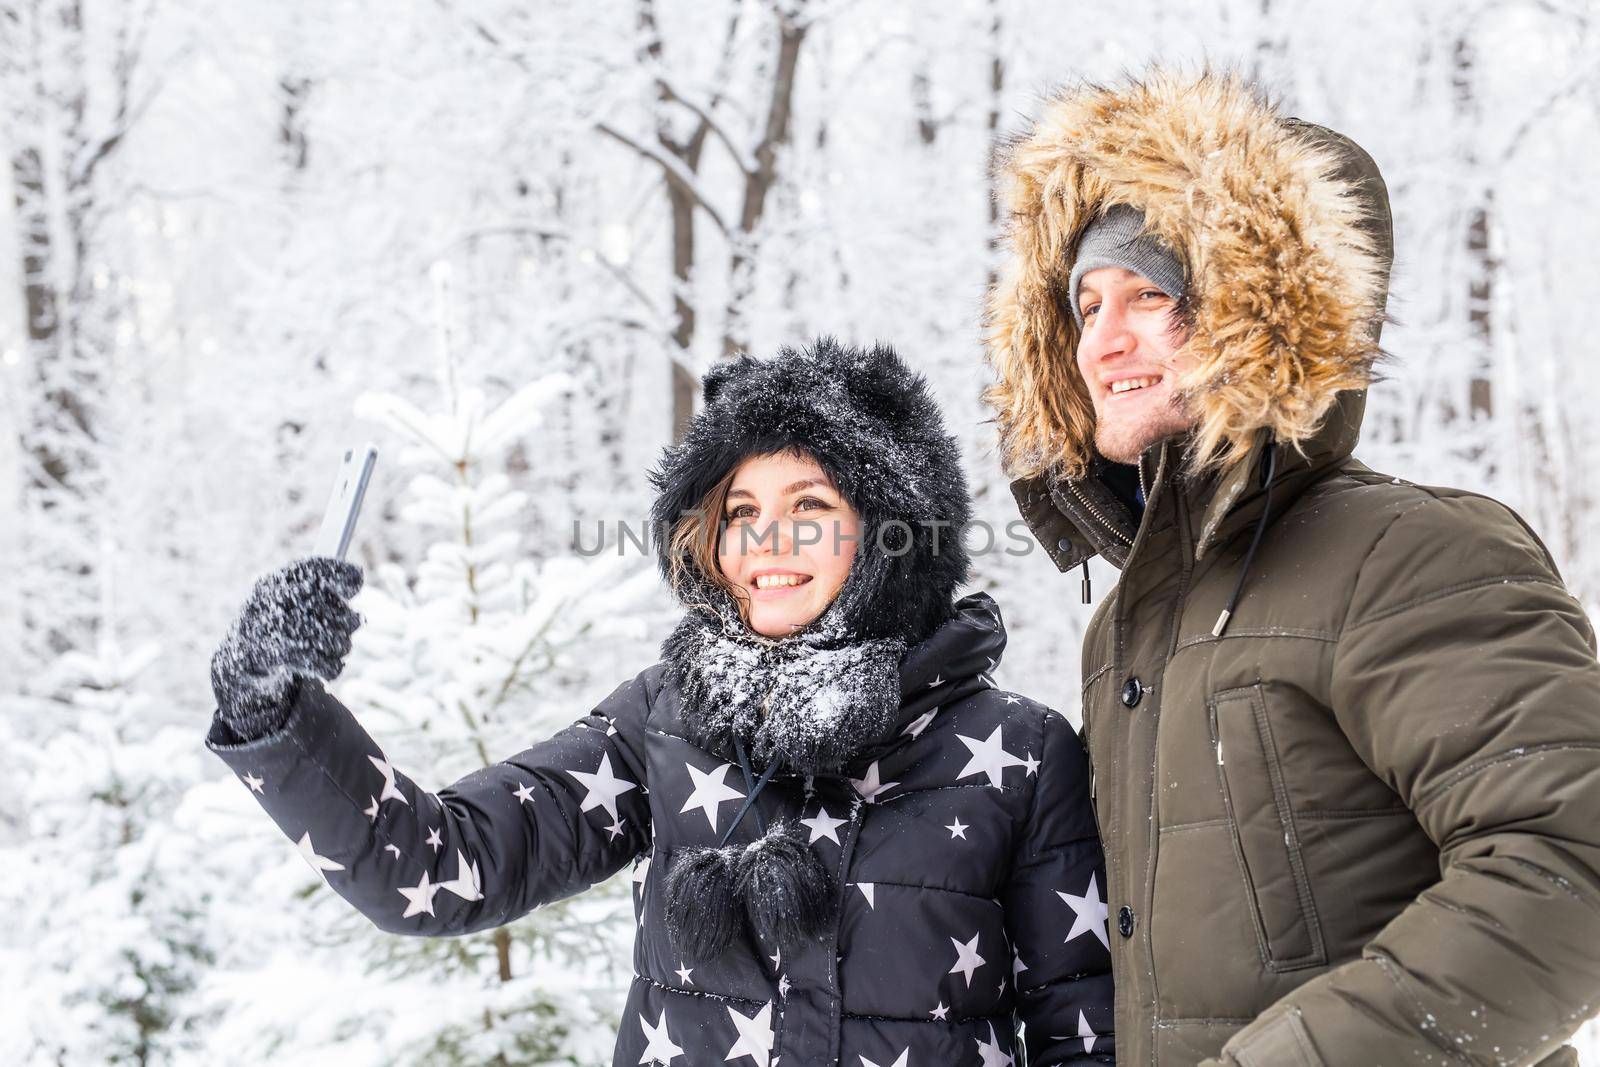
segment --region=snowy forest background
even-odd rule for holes
[[[988,163],[1051,86],[1162,61],[1239,66],[1303,116],[1352,134],[1383,166],[1394,201],[1397,249],[1388,379],[1373,391],[1361,458],[1411,479],[1481,489],[1512,504],[1537,527],[1593,616],[1600,605],[1600,437],[1592,310],[1600,282],[1600,14],[1589,1],[1165,0],[1130,6],[888,0],[429,0],[403,6],[366,0],[0,0],[0,851],[8,875],[0,892],[0,1060],[8,1064],[607,1064],[631,943],[630,876],[493,933],[431,944],[381,935],[342,904],[201,744],[212,709],[207,659],[255,577],[308,550],[342,448],[370,438],[383,452],[351,557],[367,568],[366,624],[336,688],[400,766],[430,789],[553,731],[652,660],[673,614],[644,555],[573,551],[647,513],[646,470],[693,409],[699,372],[725,354],[830,334],[891,342],[932,379],[963,442],[980,515],[1001,529],[1015,517],[981,406],[980,304],[996,247]],[[1013,637],[999,680],[1077,716],[1078,637],[1090,611],[1039,552],[980,556],[974,582],[1000,600]]]

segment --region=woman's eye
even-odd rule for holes
[[[796,503],[796,510],[814,510],[818,508],[826,509],[830,506],[825,502],[813,497],[806,497]],[[814,505],[815,507],[809,509],[806,505]]]
[[[727,513],[726,518],[730,521],[744,518],[753,517],[755,509],[753,505],[746,504],[737,506]]]

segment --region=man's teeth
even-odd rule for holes
[[[1117,394],[1156,385],[1162,379],[1158,376],[1120,380],[1112,383],[1110,389],[1113,394]]]
[[[754,580],[754,584],[757,589],[764,589],[798,585],[809,580],[809,576],[793,575],[761,575]]]

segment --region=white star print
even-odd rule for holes
[[[372,797],[368,808],[364,809],[364,813],[368,816],[370,821],[375,821],[379,811],[379,802],[376,797]]]
[[[979,1047],[978,1051],[982,1058],[982,1067],[1011,1067],[1014,1063],[1013,1057],[1004,1053],[1000,1048],[992,1022],[989,1026],[990,1039],[988,1043],[974,1038]]]
[[[865,777],[861,779],[851,779],[852,785],[867,804],[876,803],[878,797],[887,790],[899,784],[896,780],[881,784],[880,779],[879,761],[874,761],[869,767]]]
[[[306,831],[298,841],[297,846],[302,856],[314,870],[320,873],[324,871],[338,871],[346,869],[343,865],[315,853],[309,831]]]
[[[643,886],[647,878],[651,863],[651,855],[645,854],[636,863],[632,873],[632,882],[637,885]]]
[[[613,840],[622,835],[625,819],[618,818],[614,823],[605,828],[609,835],[608,840]]]
[[[862,894],[866,900],[869,906],[875,910],[875,901],[874,897],[875,889],[875,883],[855,883],[857,888]]]
[[[1006,694],[1004,700],[1007,705],[1013,705],[1018,704],[1021,702],[1020,698],[1013,694]]]
[[[1025,769],[1026,776],[1032,776],[1036,774],[1037,770],[1041,763],[1032,757],[1030,751],[1027,756],[1022,765]]]
[[[624,793],[638,787],[636,783],[616,777],[612,770],[608,753],[603,753],[596,772],[566,771],[587,790],[579,810],[586,812],[602,806],[614,823],[618,820],[617,798]]]
[[[398,789],[396,785],[395,771],[385,759],[369,756],[369,761],[376,767],[383,777],[384,783],[383,788],[379,796],[379,801],[394,799],[398,800],[403,804],[409,805],[409,801]]]
[[[949,938],[959,954],[957,961],[947,973],[962,973],[969,988],[973,972],[987,962],[976,952],[980,934],[975,934],[965,945],[954,938]]]
[[[647,1045],[639,1059],[639,1063],[669,1064],[674,1059],[684,1055],[684,1050],[671,1040],[663,1006],[655,1026],[651,1025],[641,1012],[639,1018],[640,1026],[647,1039]]]
[[[826,811],[825,807],[819,806],[819,815],[813,818],[800,820],[801,824],[807,826],[810,830],[810,837],[808,843],[814,843],[825,837],[831,840],[836,844],[842,844],[837,834],[837,827],[847,824],[848,820],[832,818]]]
[[[1092,1052],[1098,1035],[1092,1029],[1088,1023],[1084,1012],[1080,1010],[1077,1036],[1084,1040],[1085,1052]]]
[[[932,681],[927,684],[929,689],[935,688],[944,683],[941,675],[937,675]]]
[[[244,781],[254,793],[263,793],[264,779],[248,772],[243,777]]]
[[[949,1009],[941,1000],[936,1007],[936,1008],[929,1012],[930,1016],[934,1019],[941,1021],[947,1021],[947,1016]]]
[[[1028,969],[1026,964],[1022,960],[1019,954],[1014,954],[1013,967],[1013,980],[1023,971]]]
[[[431,916],[435,914],[433,907],[433,898],[441,886],[430,883],[429,874],[424,870],[421,880],[415,888],[398,887],[398,891],[407,898],[408,904],[402,917],[406,918],[425,912]]]
[[[705,815],[712,831],[716,832],[719,807],[722,802],[741,799],[745,795],[724,783],[727,773],[733,769],[731,764],[723,763],[715,771],[703,772],[691,764],[684,763],[693,784],[692,791],[680,810],[680,815],[699,808]]]
[[[398,847],[392,843],[385,846],[386,851],[391,851],[394,855],[396,859],[400,858],[401,853]]]
[[[1090,882],[1084,895],[1074,895],[1058,891],[1057,895],[1075,911],[1074,922],[1064,942],[1069,942],[1083,933],[1093,933],[1109,951],[1107,919],[1108,907],[1100,898],[1096,874],[1092,873]]]
[[[768,957],[772,961],[775,971],[781,970],[781,947],[777,953]]]
[[[895,1060],[888,1064],[882,1065],[882,1067],[909,1067],[908,1059],[909,1055],[909,1048],[906,1048]],[[860,1057],[861,1063],[861,1067],[881,1067],[863,1055]]]
[[[966,841],[965,832],[970,826],[963,824],[958,818],[951,824],[947,824],[944,828],[950,831],[952,840],[958,837]]]
[[[958,734],[957,738],[969,749],[971,757],[957,776],[958,780],[979,774],[986,774],[992,787],[1000,787],[1003,782],[1003,771],[1006,767],[1023,766],[1024,762],[1003,749],[1002,727],[996,726],[987,739],[981,741]]]
[[[789,980],[786,975],[780,975],[778,983],[778,987],[781,999],[786,999],[790,986]]]
[[[471,901],[484,899],[481,889],[481,878],[478,865],[475,861],[469,865],[464,853],[457,849],[457,860],[458,870],[457,877],[453,880],[438,883],[436,888],[446,890],[463,899]]]
[[[769,1067],[769,1055],[775,1040],[771,1022],[773,1004],[769,1001],[753,1018],[744,1016],[732,1007],[726,1009],[738,1033],[738,1038],[725,1056],[725,1061],[747,1056],[760,1067]]]
[[[427,844],[431,845],[436,853],[442,844],[439,828],[435,827],[430,829],[430,832],[426,840]]]
[[[686,985],[693,984],[691,976],[693,968],[687,968],[680,959],[680,968],[675,972],[678,978]]]
[[[934,707],[911,722],[902,732],[902,736],[918,737],[932,721],[940,709],[938,707]]]
[[[533,798],[532,791],[532,787],[519,781],[519,788],[513,792],[519,802],[525,803],[532,802]]]

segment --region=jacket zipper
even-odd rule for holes
[[[1095,518],[1116,538],[1124,544],[1131,547],[1133,540],[1117,528],[1088,498],[1076,485],[1068,482],[1068,489],[1084,506],[1089,513]]]

